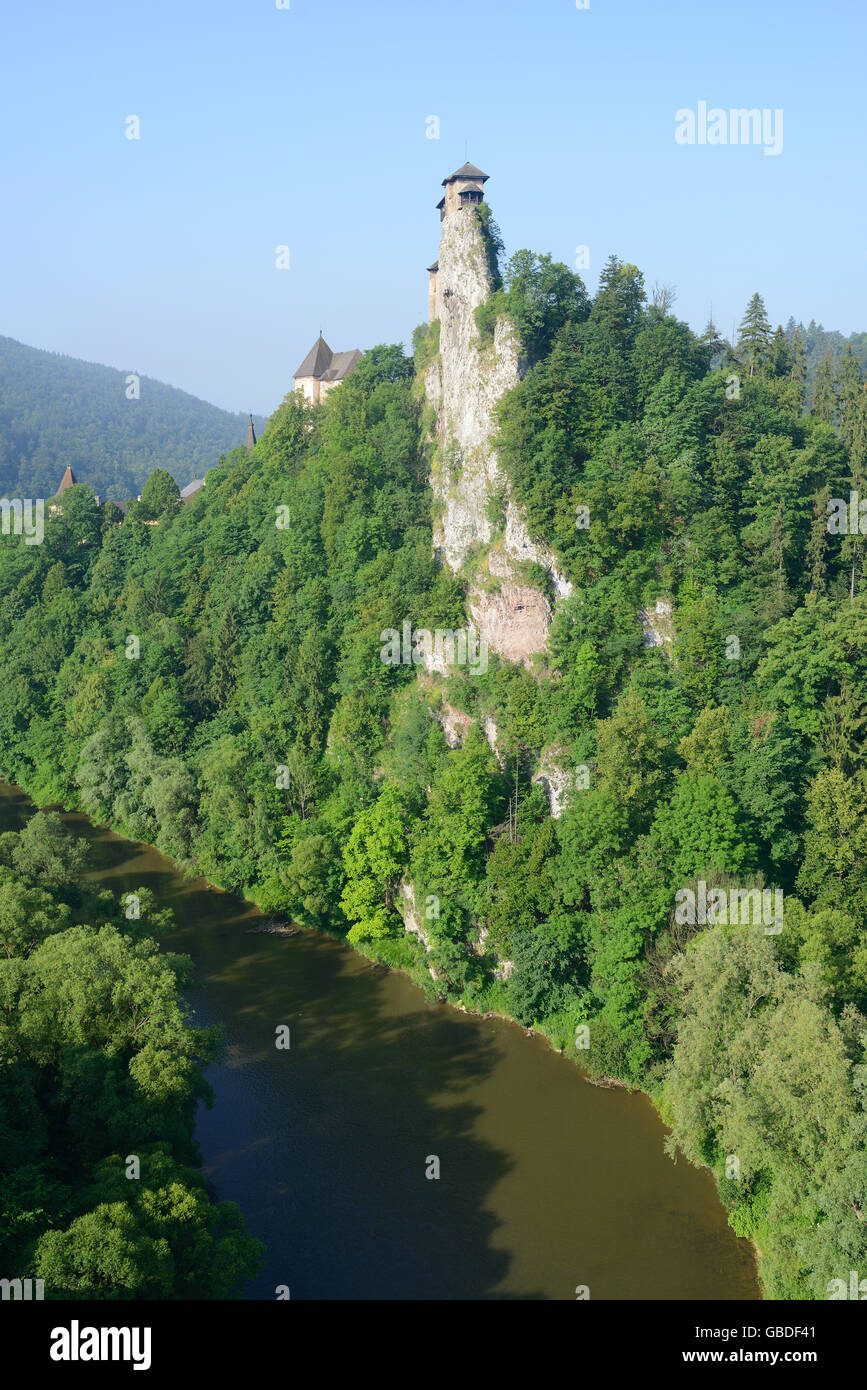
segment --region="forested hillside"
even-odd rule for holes
[[[157,525],[106,519],[83,488],[69,490],[40,547],[11,536],[0,541],[0,629],[6,673],[0,694],[0,769],[40,801],[72,804],[305,924],[335,928],[448,998],[540,1027],[599,1079],[615,1077],[654,1095],[681,1154],[714,1170],[735,1231],[756,1239],[768,1296],[826,1298],[828,1282],[867,1265],[867,1020],[867,596],[861,531],[828,527],[838,502],[863,491],[867,451],[867,399],[857,358],[845,356],[828,398],[805,414],[805,356],[752,299],[733,348],[710,326],[702,337],[647,300],[640,271],[611,258],[593,298],[567,268],[522,252],[508,266],[494,308],[515,322],[534,365],[501,405],[499,453],[532,531],[552,548],[575,590],[557,603],[548,652],[530,669],[497,661],[447,676],[382,660],[383,632],[397,628],[458,629],[466,623],[464,585],[432,559],[428,429],[414,365],[397,347],[377,347],[315,411],[290,394],[251,455],[234,450],[195,500],[180,509],[168,494]],[[783,927],[685,919],[683,893],[782,889]],[[555,819],[535,774],[549,757],[576,774],[563,816]],[[431,949],[405,930],[397,907],[411,890]],[[446,707],[465,716],[460,748],[445,742]],[[417,366],[436,352],[436,331],[416,334]]]
[[[181,488],[216,464],[220,456],[244,442],[249,417],[232,414],[146,376],[139,377],[139,398],[128,399],[127,373],[25,345],[0,336],[0,496],[31,498],[53,496],[67,466],[99,496],[123,502],[140,494],[148,475],[159,466],[172,474]],[[258,431],[264,422],[254,417]]]

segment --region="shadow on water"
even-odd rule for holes
[[[497,1218],[486,1208],[486,1193],[509,1169],[508,1157],[472,1134],[481,1109],[466,1094],[491,1070],[497,1051],[494,1039],[474,1039],[450,1012],[427,1003],[410,987],[421,1008],[395,1009],[390,975],[328,938],[310,932],[288,939],[245,933],[261,916],[253,906],[196,880],[188,880],[150,847],[125,841],[74,813],[63,818],[92,845],[89,877],[119,894],[144,885],[174,911],[178,927],[167,944],[194,957],[199,981],[188,993],[199,1023],[223,1022],[227,1033],[227,1057],[208,1074],[219,1101],[211,1111],[201,1108],[197,1130],[207,1173],[221,1198],[239,1201],[249,1230],[268,1245],[262,1273],[247,1289],[247,1296],[273,1298],[277,1284],[288,1284],[293,1298],[478,1298],[504,1280],[510,1257],[490,1245]],[[275,1047],[276,1027],[290,1025],[290,1049]],[[430,1154],[442,1164],[439,1181],[424,1177]]]
[[[512,1024],[469,1017],[426,999],[406,978],[372,965],[341,943],[308,931],[290,938],[246,933],[262,917],[251,904],[184,876],[151,847],[132,844],[72,813],[64,819],[92,843],[91,877],[118,893],[147,885],[179,924],[167,943],[194,958],[198,977],[187,993],[200,1023],[222,1022],[228,1035],[226,1055],[208,1071],[217,1104],[199,1109],[197,1132],[207,1175],[220,1197],[240,1203],[248,1229],[268,1246],[261,1273],[245,1290],[247,1297],[274,1298],[277,1285],[289,1285],[292,1298],[573,1298],[576,1284],[589,1284],[593,1298],[755,1298],[757,1291],[750,1247],[730,1232],[709,1176],[662,1154],[663,1128],[646,1098],[591,1088],[573,1065]],[[3,810],[24,816],[30,804],[13,794]],[[288,1051],[275,1047],[276,1029],[286,1024],[291,1032]],[[440,1179],[424,1176],[431,1155],[440,1159]]]

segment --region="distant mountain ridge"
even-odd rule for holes
[[[149,475],[159,466],[172,473],[181,488],[216,463],[221,455],[245,443],[248,415],[234,414],[147,376],[139,375],[140,398],[131,400],[126,397],[128,372],[25,345],[0,335],[0,496],[52,497],[67,465],[100,496],[120,501],[139,494]],[[253,415],[257,436],[264,428],[264,417]]]

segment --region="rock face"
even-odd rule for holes
[[[501,769],[505,768],[505,758],[499,747],[499,731],[495,722],[490,716],[486,716],[483,725],[483,731],[490,748],[494,754]]]
[[[573,584],[557,570],[553,555],[542,546],[535,543],[531,540],[516,504],[510,499],[507,507],[504,540],[504,553],[516,562],[530,561],[537,564],[547,571],[556,598],[569,597],[573,591]],[[497,556],[490,556],[490,572],[496,573]]]
[[[448,703],[444,703],[439,713],[439,721],[443,730],[446,744],[450,749],[456,749],[462,747],[468,729],[474,722],[470,716]]]
[[[430,950],[429,939],[421,923],[415,899],[414,885],[402,879],[399,886],[400,900],[395,904],[403,918],[406,931],[418,936],[426,950]]]
[[[425,375],[426,399],[437,408],[438,461],[432,477],[433,492],[442,510],[434,530],[434,546],[453,570],[459,569],[474,545],[489,543],[494,532],[487,514],[488,501],[503,483],[489,442],[494,430],[493,409],[504,393],[520,381],[524,368],[515,332],[506,320],[497,321],[493,342],[482,348],[473,311],[488,299],[491,288],[484,243],[474,210],[463,209],[447,214],[442,223],[435,311],[440,321],[440,353]]]
[[[670,647],[674,639],[671,601],[662,598],[657,600],[653,609],[639,609],[639,617],[642,627],[642,644],[647,648],[662,647]]]
[[[509,979],[514,969],[514,962],[510,960],[504,960],[497,957],[493,972],[494,979],[505,981]],[[486,953],[489,934],[489,929],[483,926],[479,931],[478,941],[475,947],[476,954],[481,955]]]
[[[559,819],[569,803],[575,786],[575,772],[565,765],[565,751],[558,749],[548,749],[543,752],[539,769],[533,778],[543,789],[548,800],[549,812],[553,819]]]
[[[466,208],[447,213],[442,223],[434,313],[440,321],[440,352],[425,374],[425,396],[437,413],[437,455],[431,479],[438,514],[434,524],[434,549],[455,572],[459,571],[475,549],[494,545],[486,558],[487,574],[498,583],[470,586],[469,612],[490,649],[511,660],[529,663],[530,656],[545,649],[552,613],[547,597],[520,577],[519,565],[528,560],[547,570],[555,596],[571,593],[571,584],[555,570],[553,556],[532,540],[499,466],[491,441],[495,430],[494,409],[503,394],[518,383],[526,367],[514,329],[506,318],[497,319],[492,342],[481,342],[473,311],[488,299],[492,289],[484,242],[475,210]]]
[[[400,884],[400,896],[395,905],[404,921],[405,930],[417,936],[426,952],[430,953],[431,947],[429,936],[421,924],[419,912],[416,903],[414,885],[403,879]],[[432,979],[437,980],[437,974],[432,964],[428,963],[428,971]]]
[[[487,641],[489,648],[510,661],[529,665],[532,655],[545,649],[552,616],[551,606],[546,598],[538,589],[504,580],[496,592],[486,592],[474,586],[468,595],[468,610],[474,624]]]

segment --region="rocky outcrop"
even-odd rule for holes
[[[476,721],[469,714],[444,701],[435,714],[443,730],[446,745],[453,750],[462,747],[469,729]],[[497,725],[490,715],[485,715],[482,725],[482,730],[490,748],[494,754],[501,769],[505,768],[505,759],[498,742],[499,732]]]
[[[537,564],[546,571],[556,598],[569,597],[573,591],[573,584],[558,571],[552,553],[531,540],[515,503],[510,499],[507,506],[504,545],[505,557],[518,563],[528,561]],[[490,556],[490,573],[497,573],[496,565],[504,563],[498,557]]]
[[[514,962],[510,960],[504,960],[496,957],[493,973],[494,978],[501,981],[509,980],[514,968]],[[474,948],[477,954],[482,955],[486,954],[489,931],[487,927],[482,926],[479,930],[478,940]]]
[[[444,734],[446,745],[453,750],[461,747],[465,739],[467,731],[474,721],[471,716],[451,705],[444,702],[438,713],[438,718]]]
[[[508,660],[529,666],[533,655],[545,650],[552,616],[551,606],[544,594],[532,587],[507,581],[490,593],[474,585],[469,591],[467,605],[471,619],[481,634],[485,636],[489,648]]]
[[[436,447],[431,479],[435,500],[434,549],[455,572],[461,569],[475,552],[491,547],[469,596],[470,613],[488,647],[507,659],[529,663],[530,656],[545,649],[553,610],[547,596],[521,576],[521,566],[528,561],[546,570],[554,596],[568,595],[572,586],[556,569],[553,556],[531,538],[519,508],[509,494],[509,484],[499,467],[492,441],[495,431],[494,409],[504,394],[521,380],[525,367],[515,330],[506,318],[497,319],[492,340],[482,343],[473,311],[488,299],[492,289],[485,248],[476,212],[469,208],[448,213],[442,222],[435,313],[440,322],[439,355],[427,368],[424,379],[426,398],[436,409]]]
[[[672,604],[668,599],[657,599],[653,609],[648,608],[639,610],[639,617],[642,627],[642,643],[646,648],[663,647],[670,647],[675,639],[672,618]]]
[[[484,734],[489,746],[494,754],[501,769],[505,768],[505,758],[499,746],[499,732],[498,727],[491,716],[487,715],[484,720],[483,727]]]
[[[426,952],[430,952],[431,948],[430,940],[421,923],[419,912],[416,904],[414,887],[412,883],[402,880],[399,887],[399,897],[396,906],[403,920],[406,931],[417,936]],[[432,979],[437,980],[438,976],[432,964],[428,963],[428,971]]]
[[[569,803],[576,784],[576,771],[565,765],[566,753],[553,748],[543,752],[539,769],[532,779],[541,786],[547,797],[551,818],[559,819]]]

